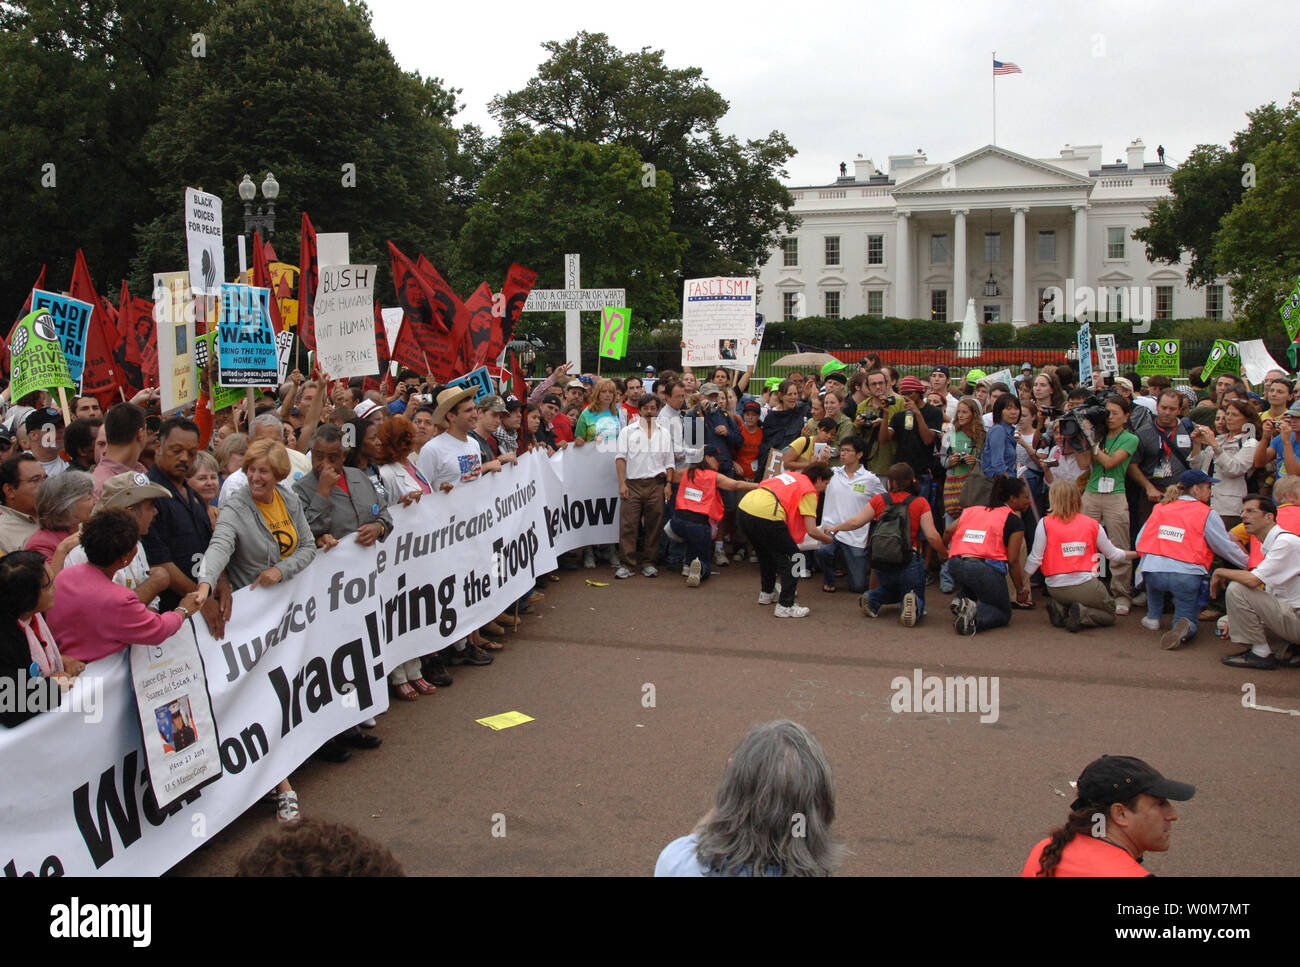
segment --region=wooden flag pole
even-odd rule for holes
[[[64,386],[58,386],[57,388],[60,405],[64,418],[65,426],[72,422],[65,390]]]

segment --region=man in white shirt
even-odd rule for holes
[[[1241,515],[1247,532],[1261,541],[1264,560],[1253,570],[1219,568],[1212,573],[1210,591],[1212,597],[1225,585],[1230,639],[1236,644],[1245,646],[1246,650],[1220,659],[1224,665],[1268,671],[1280,667],[1300,667],[1300,624],[1300,536],[1289,533],[1276,524],[1276,504],[1269,498],[1251,495],[1244,499]]]
[[[673,443],[668,429],[657,421],[659,402],[658,397],[648,394],[642,400],[639,417],[621,430],[618,439],[616,465],[619,483],[620,507],[620,547],[623,564],[616,573],[617,578],[628,578],[638,565],[638,534],[644,522],[644,535],[639,562],[646,577],[656,577],[658,572],[654,565],[659,543],[665,503],[671,493],[675,467]]]
[[[29,450],[45,470],[48,479],[64,472],[70,465],[59,455],[62,450],[65,424],[62,413],[55,407],[46,407],[35,410],[28,415],[24,423],[27,433]]]
[[[473,389],[452,387],[439,393],[434,418],[434,423],[445,424],[446,431],[428,442],[420,451],[418,467],[432,488],[446,492],[479,478],[482,472],[481,450],[477,442],[469,438],[469,433],[476,411]]]
[[[886,492],[886,487],[876,474],[869,471],[860,463],[868,446],[861,436],[854,434],[843,440],[840,446],[841,466],[832,468],[832,477],[824,493],[822,520],[823,529],[841,524],[858,514],[868,506],[872,497]],[[817,548],[815,555],[824,575],[823,590],[835,590],[835,558],[837,549],[844,560],[849,590],[858,595],[867,589],[869,569],[866,547],[870,527],[865,526],[852,531],[836,532],[834,543]]]

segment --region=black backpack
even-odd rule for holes
[[[910,523],[910,504],[919,497],[911,495],[901,502],[891,502],[873,525],[867,543],[868,557],[871,568],[893,571],[907,567],[912,562],[913,552]]]

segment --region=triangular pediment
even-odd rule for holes
[[[1009,188],[1091,190],[1094,184],[1091,179],[1055,165],[1027,157],[994,145],[987,145],[966,155],[932,169],[898,185],[892,193],[897,199],[913,195],[939,193],[957,195],[967,192],[1005,190]]]

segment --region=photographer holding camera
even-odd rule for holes
[[[882,369],[868,373],[866,383],[869,396],[857,409],[856,418],[860,433],[868,444],[867,469],[881,477],[896,460],[897,447],[890,425],[893,416],[906,410],[906,401],[892,394],[888,376]]]
[[[1083,512],[1103,525],[1115,546],[1122,550],[1130,550],[1129,510],[1126,497],[1125,480],[1129,463],[1139,447],[1139,439],[1125,427],[1133,404],[1125,397],[1117,394],[1105,398],[1107,416],[1104,433],[1094,425],[1094,438],[1103,437],[1090,448],[1079,451],[1080,465],[1090,467],[1089,476],[1082,503]],[[1110,590],[1116,601],[1116,614],[1121,616],[1129,614],[1131,603],[1131,564],[1126,561],[1115,563]],[[1093,420],[1095,407],[1085,405],[1072,412],[1071,417]]]

